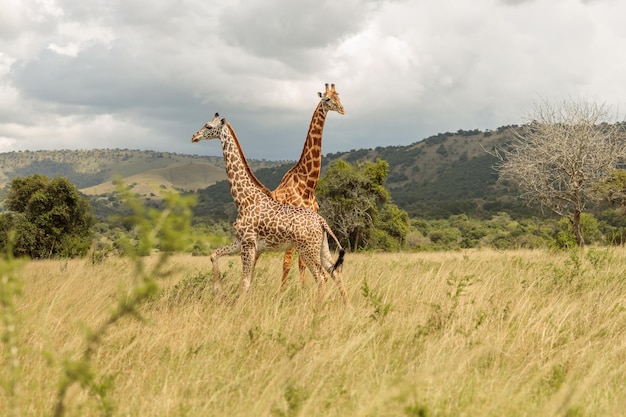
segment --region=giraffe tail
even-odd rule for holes
[[[330,228],[327,222],[320,216],[323,227],[327,235],[331,236],[335,240],[336,244],[339,249],[339,255],[337,259],[334,264],[330,267],[328,272],[332,274],[335,270],[341,266],[344,262],[345,250],[341,245],[339,241],[335,235]]]
[[[344,260],[345,250],[344,248],[340,247],[339,254],[338,258],[331,268],[329,272],[331,273],[335,271],[336,269],[342,265]]]

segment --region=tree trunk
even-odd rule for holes
[[[352,250],[355,251],[357,250],[360,243],[360,228],[357,227],[355,231],[355,235],[354,242]]]
[[[580,248],[584,247],[585,244],[584,239],[581,232],[580,223],[581,213],[579,210],[575,210],[574,213],[573,217],[570,219],[573,229],[577,244]]]

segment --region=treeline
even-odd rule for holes
[[[492,189],[515,195],[517,189],[510,183],[497,183],[493,170],[487,173],[483,168],[484,164],[467,162],[468,179],[464,187],[448,188],[438,188],[436,183],[417,189],[405,188],[404,193],[397,190],[389,192],[385,186],[389,168],[387,162],[380,159],[374,162],[357,161],[351,164],[341,159],[331,163],[320,181],[317,194],[321,212],[348,248],[359,250],[398,250],[421,251],[490,247],[500,249],[525,248],[567,248],[575,245],[573,230],[568,220],[525,205],[519,200],[512,196],[490,201],[473,197],[478,191],[472,188],[479,172],[484,173],[482,184],[489,183]],[[606,203],[598,203],[582,216],[582,231],[588,244],[621,245],[626,241],[626,217],[619,205],[613,207]],[[236,210],[229,197],[222,200],[209,197],[229,192],[227,182],[222,182],[200,193],[196,214],[205,224],[230,223],[236,216]],[[443,174],[439,181],[466,181],[452,169],[448,176]],[[210,213],[209,207],[219,212],[218,217]],[[208,191],[220,191],[214,194]]]
[[[577,243],[570,222],[566,219],[559,219],[553,216],[541,217],[533,217],[515,220],[507,212],[501,212],[488,219],[473,218],[465,214],[453,215],[445,219],[424,219],[412,218],[411,223],[411,231],[406,238],[405,250],[418,251],[455,250],[471,248],[493,248],[501,250],[522,248],[537,249],[541,248],[564,249],[576,247]],[[607,210],[597,217],[585,212],[582,217],[582,231],[588,244],[595,245],[623,245],[626,241],[626,217],[615,210]]]
[[[398,205],[385,185],[390,166],[386,161],[379,159],[373,162],[357,162],[353,164],[339,160],[330,165],[320,180],[317,195],[321,212],[345,247],[352,251],[430,251],[481,248],[511,249],[520,248],[567,248],[577,246],[571,223],[566,218],[544,215],[526,207],[527,216],[502,210],[493,214],[473,201],[453,200],[446,218],[410,215]],[[5,212],[0,213],[0,247],[12,247],[14,255],[41,258],[91,255],[95,259],[111,254],[121,254],[128,251],[128,242],[141,246],[135,223],[121,220],[133,213],[116,194],[111,194],[107,202],[108,213],[93,215],[94,210],[86,197],[81,195],[70,181],[59,176],[53,179],[36,174],[28,177],[14,179],[3,203]],[[184,249],[196,255],[208,255],[213,249],[229,242],[232,223],[237,214],[231,198],[221,201],[213,199],[206,193],[189,193],[180,197],[196,203],[188,205],[190,211],[210,204],[221,215],[205,215],[196,213],[190,217],[194,237]],[[615,208],[604,202],[581,216],[581,230],[587,245],[622,245],[626,240],[626,217],[620,204]],[[168,200],[147,202],[132,193],[132,187],[124,187],[125,199],[134,205],[142,205],[150,215],[157,215],[167,206]],[[221,191],[230,195],[227,182],[221,182],[210,188],[222,187]],[[437,202],[440,215],[446,200],[432,200]]]

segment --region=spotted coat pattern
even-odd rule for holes
[[[316,212],[309,208],[293,206],[277,202],[273,199],[269,190],[261,184],[251,171],[232,126],[216,113],[214,118],[192,136],[192,143],[205,139],[220,139],[231,193],[238,210],[238,216],[233,226],[235,238],[232,244],[215,250],[210,257],[213,265],[214,285],[216,290],[220,291],[220,279],[218,260],[220,256],[240,252],[242,261],[242,276],[240,297],[246,293],[249,287],[256,262],[260,253],[271,250],[285,250],[294,248],[312,273],[318,285],[319,301],[323,300],[327,273],[335,280],[345,304],[350,304],[337,267],[343,262],[344,250],[324,219]],[[339,256],[334,265],[331,260],[326,235],[332,236],[340,250]]]

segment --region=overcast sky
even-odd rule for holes
[[[0,0],[0,152],[16,150],[126,148],[197,154],[222,155],[217,141],[191,144],[190,136],[217,112],[231,122],[249,159],[298,159],[323,83],[335,83],[347,114],[329,113],[324,130],[323,153],[391,145],[407,145],[444,131],[487,129],[521,123],[536,102],[574,96],[606,103],[618,112],[626,99],[626,2],[613,0],[240,0]]]

